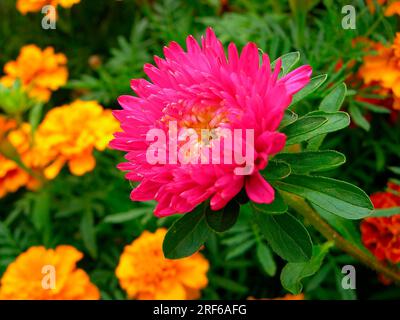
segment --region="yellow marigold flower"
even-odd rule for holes
[[[385,12],[385,16],[392,16],[396,14],[396,15],[400,15],[400,1],[394,1],[396,2],[392,2],[386,9]]]
[[[400,96],[400,33],[397,33],[395,40],[392,46],[385,46],[379,43],[371,43],[371,47],[378,53],[364,57],[363,64],[359,70],[359,74],[364,81],[365,84],[370,85],[376,84],[381,86],[383,90],[393,94],[394,101],[393,108],[398,108]]]
[[[195,299],[200,297],[200,290],[206,287],[208,283],[206,274],[209,268],[209,264],[202,254],[197,253],[189,257],[177,260],[171,260],[164,258],[162,250],[162,243],[166,233],[166,229],[161,228],[154,233],[144,231],[141,236],[125,247],[116,270],[116,275],[119,280],[121,286],[127,293],[130,298],[134,298],[142,300],[153,299],[157,300],[170,299],[176,300]]]
[[[68,105],[65,105],[51,109],[46,115],[43,121],[39,126],[35,137],[38,147],[38,151],[47,158],[56,159],[44,172],[46,178],[53,179],[67,162],[71,173],[80,176],[94,169],[96,162],[92,152],[95,149],[102,151],[106,148],[109,142],[112,138],[112,134],[119,129],[119,125],[113,116],[110,110],[106,110],[95,101],[84,101],[78,100]]]
[[[0,281],[0,299],[7,300],[96,300],[100,298],[100,293],[96,286],[91,283],[89,277],[85,271],[76,267],[76,262],[82,259],[83,254],[71,246],[66,245],[62,245],[54,249],[47,249],[42,246],[31,247],[25,252],[19,255],[7,268]]]
[[[29,12],[37,12],[41,11],[42,7],[46,5],[50,5],[55,6],[59,5],[65,8],[70,8],[71,6],[80,2],[80,0],[18,0],[16,6],[18,11],[19,11],[23,14],[25,14]]]
[[[73,5],[78,3],[81,1],[79,0],[58,0],[58,4],[65,8],[69,8],[73,6]]]
[[[21,82],[22,86],[27,92],[29,96],[43,102],[47,102],[50,98],[51,92],[57,89],[66,83],[68,76],[68,72],[66,67],[67,59],[65,55],[60,53],[55,54],[52,46],[42,50],[35,45],[25,45],[21,50],[19,55],[15,61],[11,61],[5,64],[4,69],[5,75],[0,79],[0,83],[8,87],[12,86],[17,79]]]

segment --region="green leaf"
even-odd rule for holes
[[[327,78],[327,74],[323,74],[312,78],[308,84],[300,91],[296,93],[293,97],[291,105],[292,106],[316,90],[325,82]]]
[[[371,217],[389,217],[395,215],[399,215],[400,213],[400,207],[392,207],[394,208],[382,209],[374,209],[372,212]]]
[[[367,194],[359,188],[349,183],[329,178],[316,176],[292,175],[284,180],[275,182],[275,186],[279,189],[298,195],[308,200],[312,203],[332,213],[347,219],[360,219],[366,217],[372,213],[373,206]]]
[[[334,112],[339,111],[344,101],[347,91],[346,83],[342,83],[330,92],[321,102],[319,108],[320,111],[329,112]],[[311,139],[310,140],[307,146],[307,150],[318,150],[326,137],[326,133],[318,136]]]
[[[83,241],[83,242],[85,246],[92,258],[97,258],[97,253],[98,253],[97,249],[96,234],[94,223],[94,219],[93,212],[90,210],[86,210],[83,215],[81,220],[80,229]]]
[[[237,282],[230,279],[215,275],[210,275],[209,278],[210,283],[214,286],[222,288],[235,293],[243,294],[243,295],[247,293],[248,289]]]
[[[246,252],[255,244],[255,240],[256,239],[252,238],[247,240],[246,241],[239,244],[237,246],[231,247],[226,256],[226,260],[229,260],[234,258],[245,253]]]
[[[295,140],[295,139],[315,130],[321,126],[329,120],[323,116],[305,116],[300,118],[296,121],[283,128],[281,131],[283,133],[288,137],[287,142],[288,143],[289,139]],[[300,143],[303,140],[299,139]],[[297,143],[295,142],[290,144]]]
[[[326,264],[322,266],[321,267],[319,271],[310,279],[307,282],[305,290],[307,292],[320,288],[323,281],[325,281],[332,271],[332,268],[330,264]]]
[[[324,150],[326,151],[315,151],[295,153],[281,153],[276,155],[274,159],[283,161],[289,164],[293,173],[298,174],[305,174],[313,172],[321,172],[331,170],[336,168],[340,166],[346,162],[346,158],[343,154],[336,151]]]
[[[279,59],[281,59],[282,63],[281,67],[282,71],[282,75],[286,75],[298,62],[300,59],[300,53],[298,52],[291,52],[281,56],[281,57],[272,62],[271,67],[272,68],[274,68],[275,67],[278,60]]]
[[[275,197],[274,201],[270,204],[260,204],[252,202],[251,203],[251,207],[252,205],[254,211],[261,214],[282,214],[287,212],[288,208],[287,204],[284,201],[280,193],[276,190],[275,191]]]
[[[35,227],[38,231],[42,231],[50,225],[50,198],[48,192],[44,189],[39,192],[39,193],[35,194],[32,212],[32,222]]]
[[[326,112],[334,112],[339,111],[344,101],[346,94],[347,90],[346,83],[342,83],[336,87],[321,101],[319,108],[319,110]]]
[[[333,242],[328,242],[320,246],[313,246],[313,252],[312,257],[309,261],[300,263],[288,263],[282,270],[280,278],[283,287],[287,290],[293,294],[297,294],[301,293],[303,286],[301,282],[304,278],[309,277],[315,274],[320,268],[325,257],[329,250],[333,246]]]
[[[191,212],[185,214],[170,227],[165,237],[163,244],[163,251],[166,258],[171,259],[178,259],[187,257],[198,251],[207,239],[211,232],[206,221],[205,211],[206,207],[205,205],[200,205]]]
[[[287,213],[279,215],[273,215],[261,214],[255,210],[254,214],[254,218],[264,236],[273,250],[281,257],[286,260],[292,262],[302,262],[307,261],[311,258],[312,252],[312,242],[309,234],[306,228],[295,218],[291,215]]]
[[[106,223],[110,223],[115,224],[122,223],[133,220],[142,216],[147,213],[150,214],[150,210],[147,208],[135,208],[137,209],[130,210],[126,212],[123,212],[109,215],[104,218],[104,222]]]
[[[229,238],[224,239],[220,242],[222,242],[222,244],[229,246],[235,246],[247,240],[254,235],[252,233],[248,231],[244,231],[239,233],[238,233],[233,236]]]
[[[206,219],[208,226],[212,229],[217,232],[223,232],[231,228],[236,222],[238,218],[240,210],[240,205],[235,201],[230,201],[222,210],[214,211],[209,207],[207,207],[206,212]]]
[[[42,118],[43,108],[43,104],[41,103],[36,103],[31,109],[29,113],[29,124],[30,122],[32,132],[34,132],[38,126],[40,122],[41,116]]]
[[[274,260],[273,255],[269,247],[263,243],[261,242],[257,245],[257,249],[256,251],[258,260],[260,263],[263,269],[266,273],[267,274],[272,277],[276,274],[277,268],[276,264]]]
[[[394,173],[398,175],[400,175],[400,167],[389,167],[388,169]]]
[[[342,236],[353,244],[357,246],[360,250],[367,251],[361,241],[361,238],[358,226],[357,227],[353,220],[346,219],[333,214],[318,206],[312,205],[313,207],[321,216],[327,222]]]
[[[274,180],[280,180],[290,175],[291,171],[291,170],[290,166],[286,163],[282,161],[270,160],[267,166],[261,173],[263,176],[267,181]]]
[[[42,189],[36,194],[34,194],[33,206],[32,211],[32,223],[36,229],[40,234],[44,245],[48,245],[51,239],[51,232],[52,228],[51,217],[50,204],[51,198],[49,194],[49,189]]]
[[[389,114],[392,112],[388,108],[373,104],[363,101],[354,100],[353,102],[357,105],[373,112],[383,114]],[[381,95],[380,98],[382,99]]]
[[[348,114],[344,112],[327,113],[320,111],[314,111],[301,118],[297,121],[283,129],[282,132],[288,135],[286,144],[289,145],[299,143],[305,141],[323,134],[334,132],[342,129],[346,127],[350,124],[350,118]],[[321,121],[321,117],[325,118],[325,121]],[[319,125],[316,124],[319,122]]]
[[[298,115],[294,112],[288,109],[286,109],[284,115],[284,116],[280,124],[280,129],[289,125],[294,122],[298,119]]]
[[[310,112],[306,117],[313,117],[318,116],[316,117],[323,116],[328,120],[320,126],[311,131],[307,132],[302,135],[298,135],[292,139],[288,138],[291,144],[297,143],[308,140],[314,137],[333,132],[340,130],[347,127],[350,123],[350,119],[349,115],[345,112],[337,111],[339,112],[328,113],[321,111]]]
[[[352,104],[349,108],[349,112],[354,123],[365,130],[365,131],[369,131],[371,126],[367,119],[363,116],[359,108],[356,106]]]

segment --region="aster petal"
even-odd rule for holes
[[[271,132],[267,131],[260,135],[257,139],[256,143],[256,147],[257,151],[265,153],[269,155],[273,155],[281,151],[284,147],[286,143],[286,135],[282,133],[278,132]]]
[[[269,204],[274,200],[275,192],[269,183],[263,178],[259,172],[256,172],[246,179],[245,187],[248,197],[253,201],[257,203],[262,203]]]
[[[285,76],[280,79],[279,82],[283,82],[285,85],[288,94],[292,95],[296,93],[306,86],[309,83],[312,72],[312,68],[308,65],[304,65],[294,70]]]

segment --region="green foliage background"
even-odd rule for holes
[[[68,10],[60,8],[56,30],[42,30],[41,25],[42,13],[22,15],[15,9],[15,0],[1,0],[0,5],[0,67],[10,60],[14,60],[22,46],[33,43],[41,47],[51,46],[68,57],[69,80],[68,85],[55,93],[45,109],[70,102],[77,97],[97,100],[108,108],[118,108],[116,98],[122,94],[132,94],[129,84],[130,79],[143,77],[143,63],[151,62],[154,55],[162,56],[162,47],[173,40],[184,46],[186,36],[192,34],[198,39],[207,26],[212,26],[225,45],[232,41],[240,47],[253,40],[260,49],[270,55],[271,61],[287,52],[300,51],[302,62],[313,66],[313,75],[328,73],[328,79],[318,90],[294,108],[301,115],[316,109],[325,93],[355,72],[366,52],[358,45],[354,45],[354,38],[365,37],[385,43],[391,42],[398,27],[397,18],[384,18],[381,8],[372,16],[363,1],[352,1],[357,11],[357,29],[347,31],[340,26],[343,16],[340,9],[350,1],[279,1],[213,0],[191,1],[175,0],[153,1],[139,0],[123,1],[101,0],[95,1],[83,0]],[[39,192],[19,191],[0,200],[0,275],[17,255],[31,246],[41,244],[51,247],[61,244],[70,244],[85,252],[85,257],[81,264],[89,273],[93,282],[100,287],[103,299],[125,299],[125,294],[119,287],[114,271],[123,248],[146,229],[153,230],[161,226],[170,226],[176,217],[157,219],[152,216],[153,203],[133,203],[128,199],[131,187],[115,167],[122,159],[122,154],[108,150],[96,154],[97,164],[95,171],[82,177],[73,177],[65,170],[54,181]],[[202,297],[206,299],[233,299],[251,296],[259,298],[281,296],[286,293],[280,284],[279,274],[284,264],[280,258],[273,255],[255,226],[245,206],[236,225],[226,233],[213,236],[207,241],[204,252],[211,264],[209,275],[210,282]],[[388,179],[395,176],[389,167],[398,166],[400,155],[400,124],[390,124],[388,115],[384,110],[357,103],[354,99],[357,88],[350,88],[343,109],[347,110],[351,106],[360,112],[352,112],[352,120],[356,125],[337,133],[329,135],[322,148],[336,149],[347,155],[347,163],[339,170],[331,171],[331,175],[359,186],[369,193],[384,189]],[[344,264],[358,264],[353,259],[333,248],[315,275],[303,281],[306,297],[310,299],[400,298],[400,288],[382,286],[378,281],[375,273],[358,266],[358,290],[343,290],[340,284],[342,279],[341,268]],[[94,68],[90,63],[95,55],[102,64]],[[351,222],[351,228],[358,237],[358,222]],[[323,240],[311,227],[312,238]],[[366,114],[372,115],[371,123],[364,123]],[[349,61],[355,60],[355,65],[347,68]]]

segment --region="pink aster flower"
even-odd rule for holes
[[[303,66],[278,79],[281,61],[277,63],[275,69],[271,70],[269,57],[264,53],[260,64],[258,47],[253,43],[248,43],[239,54],[233,42],[229,45],[227,58],[223,47],[210,27],[201,41],[201,46],[191,35],[186,40],[187,51],[174,42],[164,49],[165,59],[155,57],[156,66],[146,64],[144,69],[151,81],[140,79],[132,80],[131,85],[137,96],[122,95],[118,100],[123,109],[114,111],[115,117],[120,121],[122,130],[116,133],[111,145],[115,149],[126,151],[126,162],[119,165],[119,169],[127,171],[126,178],[139,183],[131,194],[131,199],[135,201],[157,200],[155,215],[160,216],[189,212],[209,198],[212,210],[220,210],[244,188],[250,200],[257,203],[271,203],[274,199],[274,190],[259,172],[267,167],[269,158],[283,149],[287,138],[283,133],[277,132],[285,111],[291,102],[293,95],[304,87],[309,81],[312,70],[310,66]],[[148,132],[155,128],[168,132],[171,120],[177,124],[178,129],[189,128],[197,131],[203,129],[218,130],[223,128],[233,130],[252,130],[254,137],[252,145],[245,145],[247,140],[242,137],[242,149],[247,148],[252,152],[254,162],[247,174],[237,174],[236,169],[245,165],[241,162],[222,163],[162,163],[150,164],[146,155],[152,142],[146,139]],[[168,152],[170,147],[167,142],[164,150]],[[216,137],[210,137],[211,142]],[[223,151],[219,157],[224,157]]]

